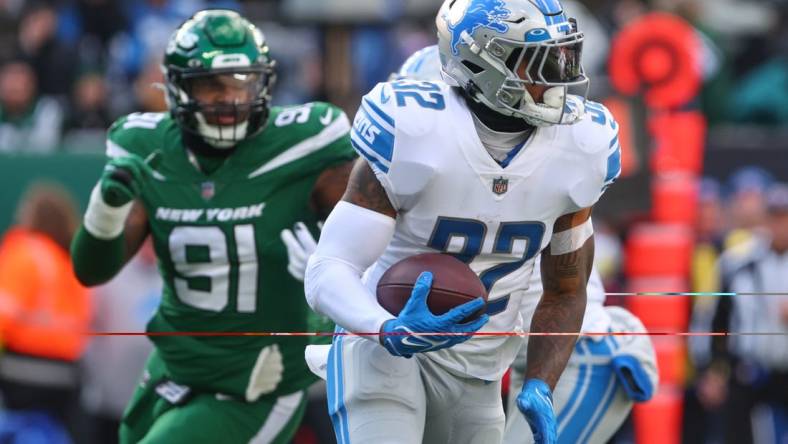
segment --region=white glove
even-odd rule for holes
[[[254,402],[262,395],[273,392],[276,388],[283,377],[284,368],[282,356],[276,344],[262,348],[250,377],[249,384],[246,390],[245,397],[247,402]]]
[[[324,380],[327,380],[327,363],[331,345],[316,345],[308,345],[305,349],[305,359],[308,366],[312,373]]]
[[[298,280],[303,282],[308,259],[316,249],[317,242],[303,222],[297,222],[294,226],[294,230],[286,229],[282,230],[280,236],[287,249],[289,262],[287,268],[289,273]]]
[[[566,100],[564,104],[565,87],[552,87],[545,91],[542,98],[543,103],[535,103],[529,94],[524,95],[528,117],[526,120],[529,124],[540,127],[556,125],[570,125],[579,122],[585,115],[585,105],[584,101],[581,97],[573,95],[566,95]]]

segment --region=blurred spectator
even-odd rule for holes
[[[613,2],[611,18],[615,29],[621,29],[629,23],[648,12],[648,8],[644,1],[640,0],[619,0]]]
[[[88,330],[91,314],[91,302],[89,292],[77,282],[72,269],[68,251],[71,238],[78,225],[78,213],[73,201],[61,187],[40,184],[32,187],[20,201],[16,217],[18,223],[5,234],[0,247],[0,332],[6,352],[0,358],[0,390],[5,407],[11,410],[28,410],[45,412],[75,431],[78,409],[79,380],[78,361],[84,352],[88,339],[84,332]]]
[[[147,337],[135,337],[97,337],[92,340],[85,357],[85,384],[82,398],[84,407],[93,417],[93,441],[97,444],[117,443],[120,420],[126,405],[139,381],[152,345]],[[148,242],[114,279],[94,291],[95,309],[93,329],[100,332],[142,332],[158,306],[160,299],[162,282],[157,270],[156,260],[152,245]]]
[[[698,204],[698,215],[695,228],[696,244],[693,252],[691,272],[691,291],[699,293],[714,293],[720,291],[718,264],[719,258],[722,253],[725,233],[721,185],[715,180],[707,177],[701,180],[700,184]],[[717,408],[720,402],[702,404],[698,397],[698,392],[709,392],[709,384],[725,385],[723,380],[704,378],[700,387],[695,369],[705,369],[709,364],[711,351],[709,338],[700,336],[688,337],[689,359],[690,371],[687,376],[684,409],[683,442],[692,443],[714,442],[717,436],[711,425],[720,423]],[[691,332],[708,332],[716,309],[716,297],[705,296],[692,299]]]
[[[164,81],[160,59],[156,58],[148,63],[135,81],[133,87],[136,105],[134,108],[140,112],[163,112],[168,110],[165,98]]]
[[[142,0],[131,2],[122,2],[123,12],[128,24],[127,29],[119,33],[113,38],[110,48],[107,72],[110,85],[113,91],[110,108],[115,116],[135,110],[136,94],[135,78],[150,76],[151,61],[155,59],[157,66],[162,58],[172,30],[176,28],[185,20],[199,10],[208,7],[224,8],[240,10],[239,2],[232,0]]]
[[[90,67],[94,69],[106,66],[109,46],[113,38],[119,33],[127,29],[127,21],[123,13],[121,2],[113,0],[67,0],[65,5],[59,9],[58,14],[59,18],[57,31],[58,39],[72,47],[78,48],[79,63],[81,67]]]
[[[112,123],[108,107],[108,88],[104,77],[98,73],[86,73],[81,76],[75,85],[72,97],[71,108],[65,125],[64,136],[62,144],[63,148],[72,151],[89,151],[98,152],[103,151],[106,128]]]
[[[766,214],[765,201],[765,192],[774,180],[771,174],[759,167],[751,166],[745,166],[734,172],[729,179],[728,184],[729,199],[728,206],[728,214],[732,230],[725,242],[725,247],[746,246],[753,233],[761,229],[764,223]]]
[[[17,26],[24,0],[0,0],[0,60],[8,60],[14,56],[16,49],[16,38]]]
[[[703,178],[700,184],[698,208],[698,214],[695,229],[696,245],[693,256],[692,273],[692,292],[712,292],[719,291],[718,284],[718,275],[716,265],[719,255],[722,251],[725,231],[724,222],[723,204],[720,184],[712,178]]]
[[[726,253],[721,260],[722,291],[737,293],[734,297],[718,298],[712,326],[714,332],[746,333],[750,335],[715,337],[712,342],[711,359],[708,369],[702,378],[698,395],[702,403],[710,408],[722,405],[726,442],[745,444],[755,442],[753,431],[768,432],[775,444],[788,441],[788,425],[784,421],[788,416],[788,297],[784,296],[788,282],[788,184],[773,185],[766,196],[767,216],[767,236],[756,238],[757,246],[743,255]],[[783,291],[783,296],[765,294]]]
[[[132,78],[142,71],[147,61],[152,57],[157,57],[164,52],[172,29],[176,28],[186,19],[199,10],[209,5],[203,0],[141,0],[132,2],[123,2],[124,13],[129,23],[128,32],[121,35],[113,42],[112,55],[114,59],[111,65],[119,67],[128,78]]]
[[[623,291],[620,278],[624,254],[622,244],[615,230],[601,217],[597,217],[594,221],[595,241],[594,265],[600,273],[606,291],[611,292]]]
[[[29,62],[33,68],[38,78],[40,93],[47,95],[60,95],[64,96],[69,93],[74,80],[74,74],[78,67],[76,51],[57,40],[58,15],[53,7],[45,3],[33,2],[20,21],[18,37],[19,55]]]
[[[38,95],[37,78],[30,65],[24,62],[18,61],[9,63],[0,67],[0,152],[32,152],[41,153],[54,151],[59,142],[63,117],[61,108],[57,101],[49,97]]]

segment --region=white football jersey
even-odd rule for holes
[[[488,289],[488,313],[491,317],[481,332],[512,332],[522,328],[520,304],[531,277],[534,259],[550,242],[554,223],[558,217],[593,205],[620,173],[620,150],[617,139],[618,127],[611,115],[601,104],[589,103],[586,118],[574,125],[537,128],[527,142],[500,165],[490,156],[477,136],[471,113],[462,97],[448,85],[438,82],[401,80],[379,84],[365,96],[355,118],[351,138],[353,146],[372,168],[398,213],[394,236],[384,253],[366,274],[366,283],[374,294],[377,281],[387,268],[408,256],[437,251],[449,253],[470,265]],[[512,362],[521,342],[519,337],[480,336],[448,349],[427,354],[454,373],[489,380],[498,379]]]

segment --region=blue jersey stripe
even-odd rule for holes
[[[617,381],[614,375],[609,382],[604,396],[604,400],[598,407],[590,421],[591,422],[586,428],[580,438],[579,442],[588,442],[589,439],[609,408],[615,396],[617,387]]]
[[[592,365],[590,381],[587,391],[583,394],[578,407],[574,413],[568,420],[565,427],[559,431],[559,442],[576,443],[581,442],[580,438],[586,428],[601,406],[599,401],[605,398],[610,381],[615,375],[610,365]]]
[[[369,106],[373,112],[377,115],[390,126],[393,128],[395,127],[395,123],[394,119],[383,111],[369,99],[365,97],[363,100],[363,104]]]
[[[355,118],[352,130],[352,134],[357,137],[357,141],[362,141],[382,158],[390,162],[393,156],[394,135],[363,107],[359,109]]]
[[[587,385],[590,380],[586,381],[586,376],[588,365],[584,364],[580,364],[577,381],[568,401],[559,414],[556,420],[557,428],[566,420],[566,415],[571,411],[575,404],[579,401],[579,397],[583,387]]]
[[[355,150],[370,162],[379,170],[384,173],[388,173],[389,167],[386,165],[373,155],[368,152],[367,149],[363,148],[358,144],[351,138],[351,144]]]
[[[339,376],[338,381],[338,391],[340,423],[342,427],[343,444],[350,444],[348,420],[348,416],[346,407],[344,403],[343,368],[343,347],[344,337],[340,336],[337,341],[338,347],[338,372]]]
[[[355,133],[351,132],[351,142],[357,146],[356,150],[364,150],[366,154],[376,159],[383,165],[387,168],[391,165],[391,162],[385,158],[378,152],[374,149],[362,138]]]
[[[339,380],[342,376],[338,371],[338,362],[337,357],[338,351],[338,340],[339,336],[336,336],[329,352],[327,374],[327,386],[328,408],[336,439],[339,444],[344,444],[342,431],[341,416],[336,413],[339,411],[338,390]]]
[[[506,296],[496,299],[492,301],[488,301],[485,312],[487,314],[490,316],[500,313],[504,311],[508,305],[510,299],[510,295],[506,295]]]
[[[502,168],[506,168],[522,149],[531,137],[529,134],[529,137],[524,141],[516,146],[509,152],[504,160],[499,163]]]
[[[607,173],[605,179],[606,184],[611,182],[616,179],[620,175],[621,171],[621,153],[620,146],[617,146],[614,152],[608,157],[607,166]]]
[[[612,356],[612,351],[607,341],[601,340],[596,340],[592,338],[588,338],[585,340],[588,350],[592,356],[604,356],[608,357]]]

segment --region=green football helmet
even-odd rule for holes
[[[197,135],[210,145],[220,149],[231,148],[241,141],[258,133],[264,128],[269,114],[270,92],[275,79],[275,62],[270,56],[264,35],[258,28],[238,13],[230,10],[213,9],[198,12],[179,27],[170,38],[164,58],[163,69],[165,77],[168,104],[173,117],[183,130]]]

